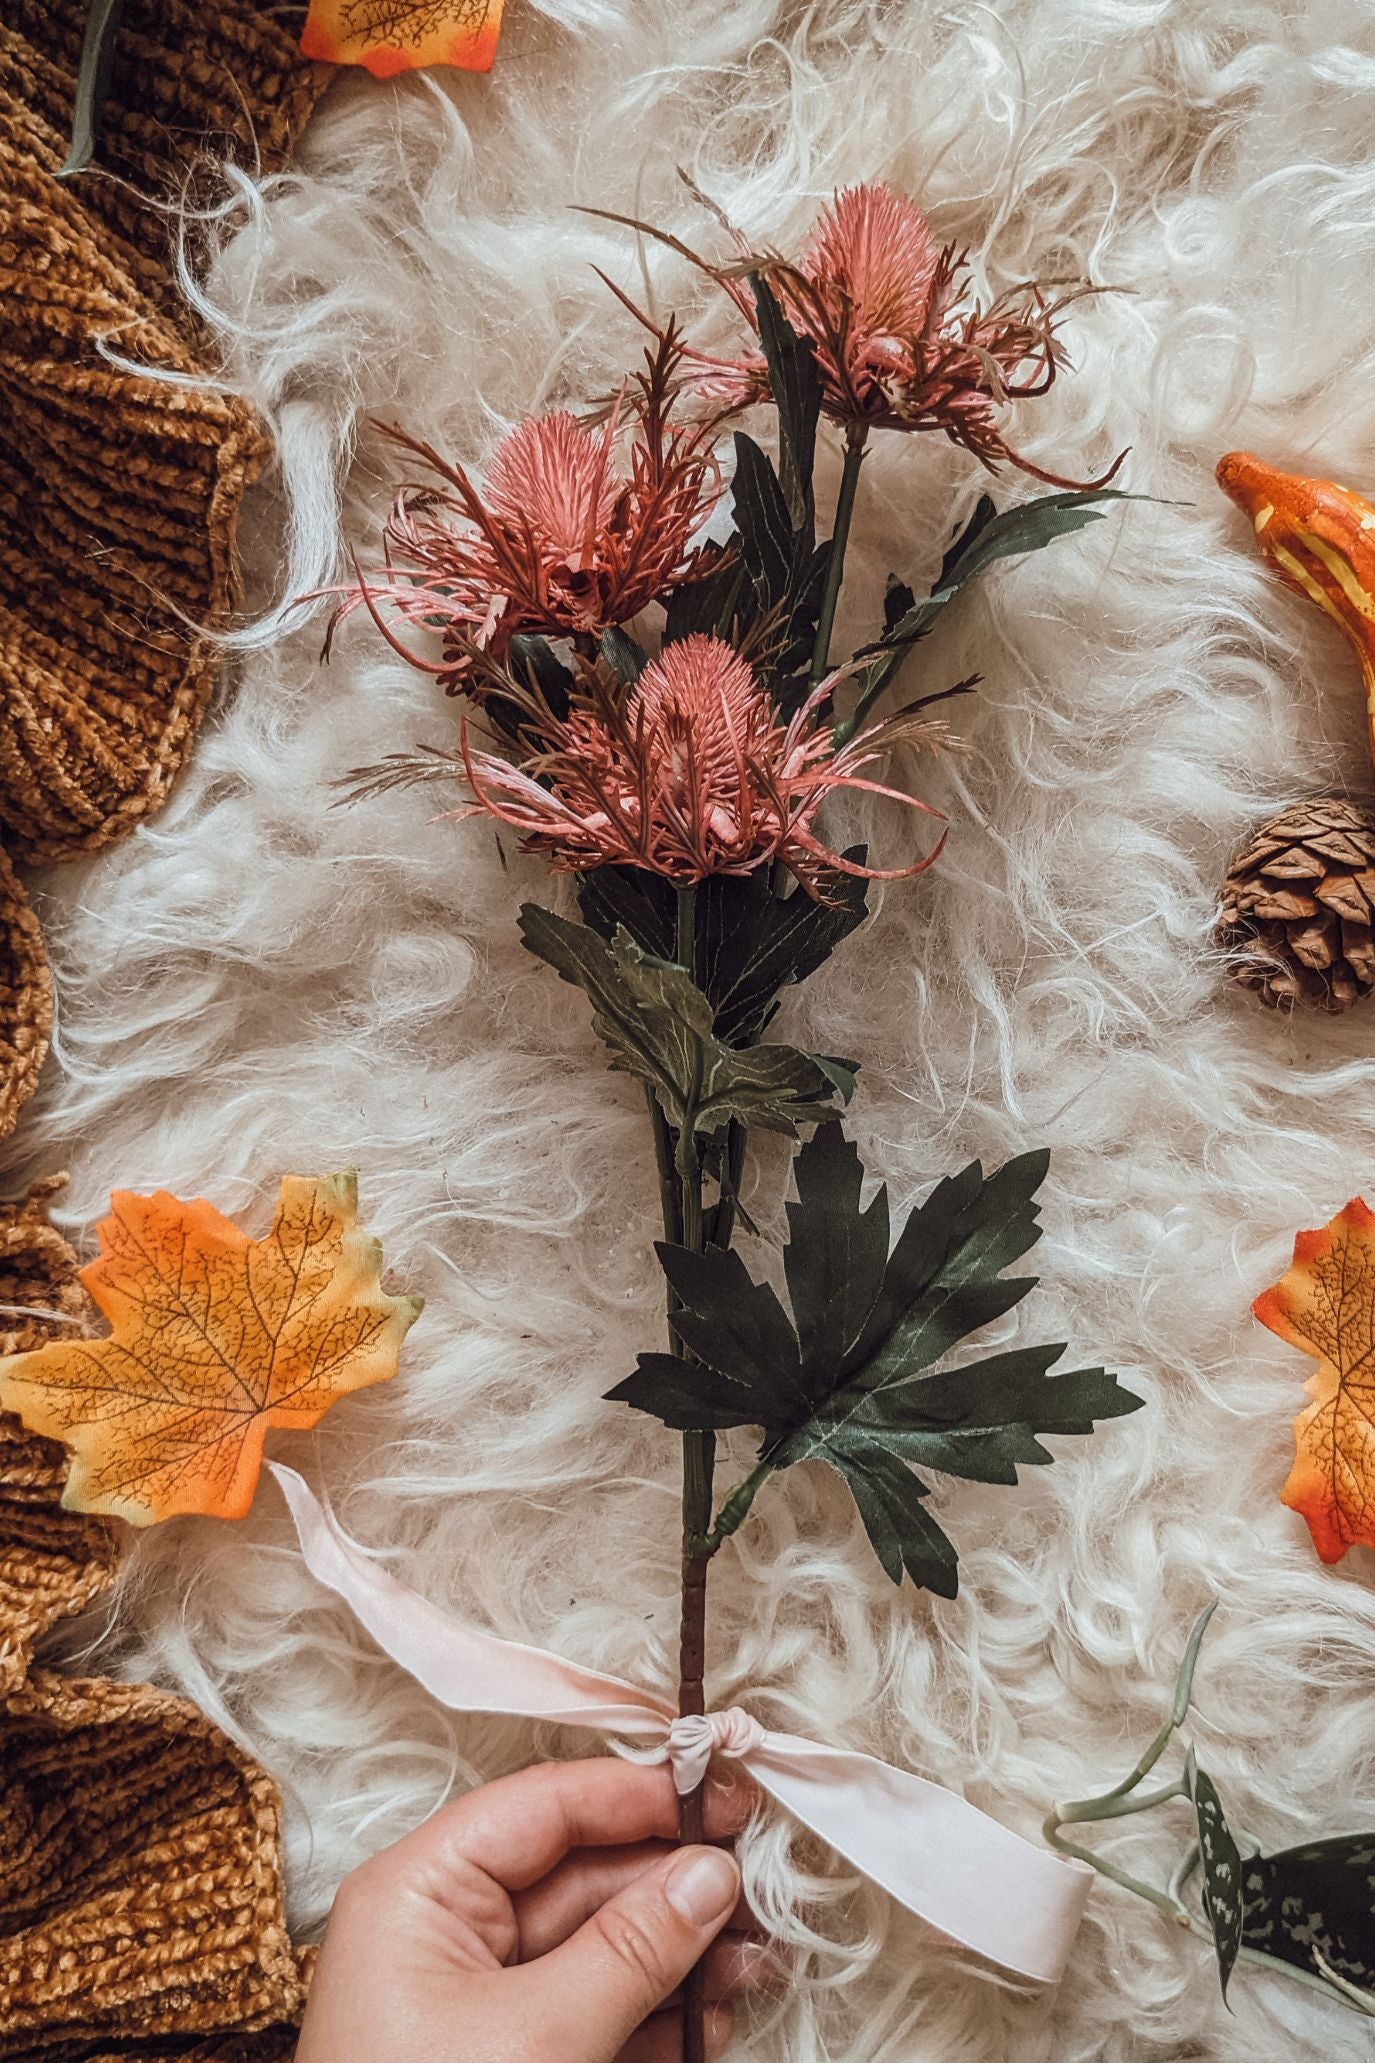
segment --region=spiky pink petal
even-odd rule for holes
[[[463,755],[474,800],[469,811],[490,815],[521,833],[526,849],[542,853],[557,868],[579,872],[614,863],[642,867],[684,885],[717,874],[746,874],[773,860],[782,860],[813,895],[838,871],[882,879],[912,875],[932,863],[940,848],[908,867],[885,871],[846,860],[816,837],[814,819],[827,794],[847,788],[887,795],[934,816],[928,804],[863,777],[886,746],[908,732],[900,723],[871,727],[838,749],[822,711],[832,686],[826,682],[785,725],[745,659],[722,640],[699,635],[671,644],[648,666],[623,702],[596,711],[580,708],[549,730],[545,748],[518,765],[492,754],[473,751],[465,727]]]

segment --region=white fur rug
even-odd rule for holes
[[[1009,1490],[948,1484],[939,1505],[963,1553],[956,1604],[893,1590],[832,1477],[800,1470],[714,1567],[713,1698],[754,1689],[776,1721],[907,1761],[1033,1833],[1049,1801],[1115,1782],[1156,1728],[1187,1630],[1209,1596],[1221,1601],[1198,1676],[1198,1739],[1235,1815],[1272,1844],[1373,1823],[1371,1555],[1325,1571],[1278,1495],[1307,1364],[1250,1320],[1249,1299],[1284,1267],[1293,1234],[1375,1184],[1375,1004],[1337,1021],[1278,1022],[1224,982],[1207,943],[1216,889],[1233,842],[1279,800],[1366,777],[1355,668],[1336,634],[1273,585],[1210,471],[1232,445],[1369,488],[1375,480],[1375,20],[1352,0],[516,0],[492,78],[339,79],[310,130],[297,172],[235,202],[212,281],[231,370],[279,431],[282,467],[259,495],[247,537],[259,611],[340,569],[340,535],[374,549],[391,463],[368,418],[390,416],[472,460],[536,405],[603,392],[639,344],[591,269],[700,312],[698,335],[724,339],[726,318],[673,256],[568,210],[574,200],[637,212],[697,241],[712,234],[673,176],[680,162],[754,235],[792,244],[837,184],[883,176],[925,198],[940,234],[968,241],[985,286],[1086,275],[1133,291],[1081,305],[1069,329],[1078,370],[1014,426],[1041,463],[1088,473],[1129,442],[1128,484],[1175,505],[1130,507],[1036,560],[1001,569],[946,616],[918,662],[932,688],[978,669],[986,685],[954,714],[973,749],[922,781],[954,823],[942,866],[874,898],[876,918],[808,987],[794,1028],[865,1063],[852,1121],[868,1163],[909,1200],[943,1170],[1047,1140],[1056,1149],[1034,1327],[1116,1367],[1150,1405]],[[600,1395],[660,1333],[655,1194],[639,1094],[606,1071],[584,1008],[516,943],[517,901],[551,893],[537,862],[501,864],[489,828],[430,823],[433,794],[333,807],[332,780],[391,749],[452,736],[453,710],[355,618],[322,672],[320,626],[274,614],[234,654],[220,707],[169,810],[125,848],[37,882],[62,1005],[55,1061],[5,1166],[6,1183],[70,1164],[69,1227],[84,1233],[117,1185],[201,1193],[260,1227],[281,1172],[355,1164],[396,1285],[427,1295],[397,1383],[349,1401],[313,1436],[277,1442],[410,1583],[503,1633],[666,1682],[675,1632],[676,1441]],[[1305,1991],[1245,1970],[1225,2011],[1206,1950],[1103,1883],[1058,1996],[1019,1993],[892,1910],[769,1827],[748,1854],[762,1908],[800,1950],[797,1988],[739,2044],[762,2063],[1020,2063],[1369,2056],[1366,2024]],[[302,1571],[271,1485],[241,1526],[182,1521],[139,1542],[119,1612],[120,1667],[182,1687],[261,1755],[286,1789],[295,1921],[316,1927],[343,1872],[461,1787],[572,1744],[504,1723],[453,1721],[381,1660]],[[983,479],[950,445],[887,437],[873,456],[841,629],[871,624],[886,570],[925,575]],[[1188,1835],[1183,1808],[1120,1833],[1116,1852],[1159,1878]],[[751,1208],[777,1226],[782,1155],[762,1151]]]

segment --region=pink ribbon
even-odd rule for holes
[[[852,1866],[937,1930],[1010,1970],[1043,1983],[1060,1979],[1094,1873],[1029,1842],[943,1787],[870,1756],[771,1731],[737,1707],[699,1717],[678,1717],[671,1701],[627,1682],[461,1624],[398,1582],[347,1537],[294,1470],[271,1465],[292,1512],[306,1564],[321,1583],[338,1593],[382,1649],[444,1705],[456,1711],[512,1716],[578,1726],[653,1748],[669,1763],[680,1795],[696,1787],[714,1754],[736,1759],[757,1784]]]

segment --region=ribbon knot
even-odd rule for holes
[[[867,1754],[768,1730],[737,1707],[701,1716],[677,1716],[670,1698],[535,1648],[465,1626],[400,1584],[349,1540],[293,1470],[270,1465],[292,1508],[306,1563],[319,1580],[341,1595],[378,1644],[449,1709],[565,1723],[654,1751],[671,1766],[678,1793],[685,1795],[702,1780],[714,1752],[740,1761],[758,1785],[847,1861],[937,1929],[1012,1970],[1045,1982],[1060,1977],[1093,1874],[1018,1836],[951,1791]]]
[[[671,1723],[665,1750],[679,1795],[688,1795],[703,1781],[713,1754],[741,1760],[763,1745],[766,1732],[759,1722],[737,1706],[705,1715],[682,1715]]]

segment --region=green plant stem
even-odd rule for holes
[[[1182,1903],[1177,1891],[1197,1863],[1197,1849],[1192,1849],[1166,1890],[1143,1881],[1081,1843],[1065,1838],[1064,1826],[1119,1819],[1189,1795],[1188,1787],[1182,1780],[1134,1798],[1129,1795],[1157,1760],[1183,1715],[1180,1703],[1187,1707],[1187,1682],[1182,1700],[1128,1779],[1101,1796],[1055,1807],[1044,1822],[1043,1836],[1059,1853],[1088,1865],[1098,1874],[1156,1907],[1177,1925],[1211,1947],[1215,1945],[1212,1927]],[[1258,1965],[1319,1992],[1363,2016],[1375,2018],[1375,1999],[1348,1984],[1336,1974],[1311,1972],[1245,1944],[1238,1950],[1238,1960]],[[1191,1677],[1196,1643],[1186,1665]]]
[[[824,679],[830,669],[830,649],[839,596],[843,580],[845,561],[867,435],[867,424],[851,423],[846,430],[846,450],[835,514],[810,670],[810,683],[814,687]]]

